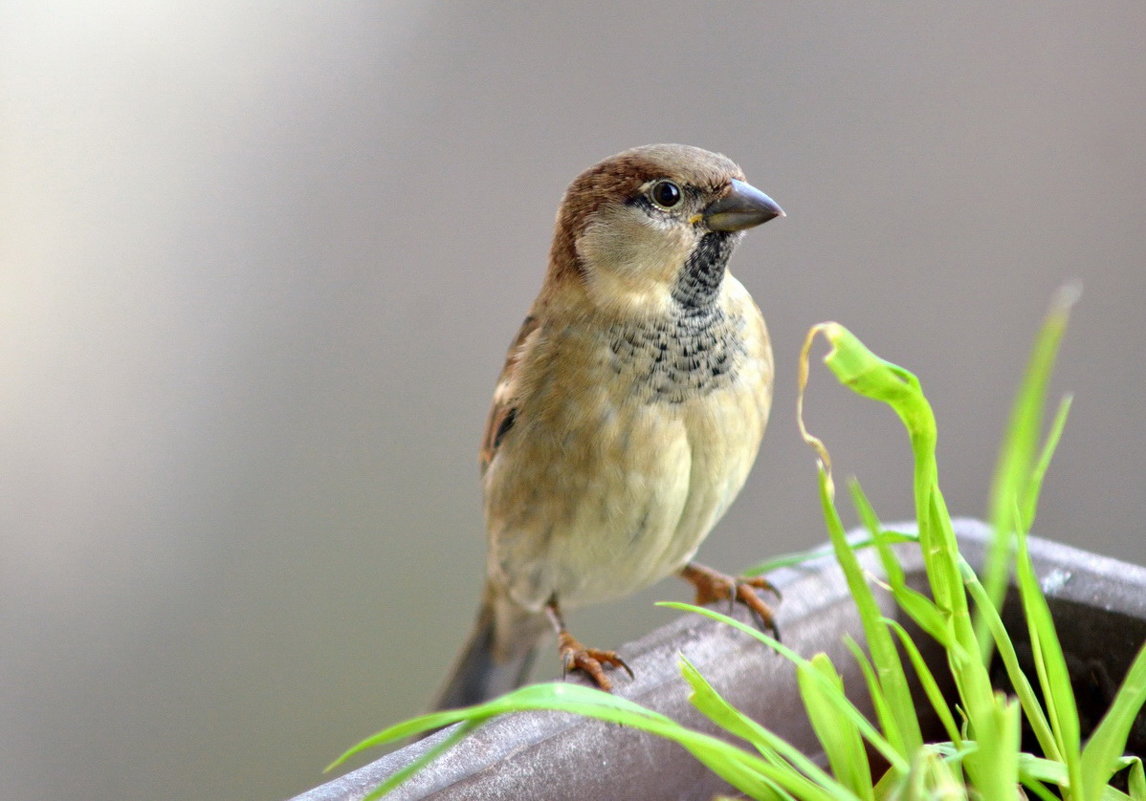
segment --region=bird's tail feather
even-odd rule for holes
[[[548,625],[544,615],[526,612],[519,608],[498,610],[509,615],[495,615],[495,601],[487,591],[472,631],[434,705],[435,711],[472,705],[503,694],[525,683],[534,658],[537,643]],[[499,640],[499,636],[508,631],[509,636]]]

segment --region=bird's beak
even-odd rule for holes
[[[762,192],[745,182],[733,179],[729,193],[705,207],[702,217],[712,231],[732,232],[744,230],[761,224],[773,218],[786,216],[784,212],[777,203]]]

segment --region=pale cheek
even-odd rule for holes
[[[685,233],[675,228],[667,230],[626,220],[624,225],[599,225],[591,227],[578,242],[578,252],[585,266],[590,293],[597,307],[625,314],[629,313],[643,315],[668,313],[671,306],[671,290],[693,246]]]

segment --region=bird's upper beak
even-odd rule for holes
[[[702,216],[708,227],[714,231],[731,232],[743,230],[759,225],[773,218],[786,216],[784,212],[777,203],[762,192],[745,182],[732,179],[730,192],[706,207]]]

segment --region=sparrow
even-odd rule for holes
[[[606,671],[629,668],[616,652],[585,647],[567,629],[562,612],[584,605],[618,599],[677,572],[696,586],[698,605],[718,600],[743,601],[767,627],[775,628],[771,610],[756,590],[775,591],[764,579],[734,579],[691,561],[696,550],[739,493],[756,458],[770,411],[774,363],[764,317],[744,286],[728,272],[727,261],[746,230],[785,214],[771,198],[747,183],[741,169],[727,157],[686,145],[660,144],[626,150],[589,168],[572,182],[560,203],[545,281],[511,346],[495,391],[480,450],[487,546],[486,579],[475,626],[435,706],[440,709],[471,705],[524,684],[538,643],[553,629],[564,671],[582,671],[606,691],[613,685]]]

